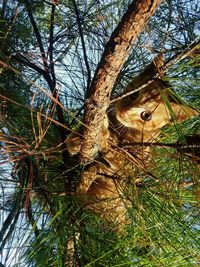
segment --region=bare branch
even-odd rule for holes
[[[25,6],[29,17],[35,34],[40,50],[43,62],[44,68],[47,69],[48,69],[48,67],[46,59],[45,51],[43,45],[41,36],[37,25],[32,13],[30,4],[28,0],[24,0],[24,4]]]
[[[54,86],[52,87],[55,87],[56,81],[54,67],[53,50],[53,45],[54,39],[53,41],[54,31],[54,25],[55,13],[55,9],[56,7],[53,3],[52,6],[51,13],[50,26],[50,30],[49,45],[49,49],[48,49],[50,61],[50,66],[51,74]]]
[[[38,73],[44,76],[46,75],[46,71],[42,69],[38,66],[32,62],[31,63],[30,59],[23,55],[19,53],[20,54],[12,55],[12,59],[16,60],[18,62],[22,63],[24,65],[29,67],[34,70]]]
[[[80,36],[82,45],[84,61],[85,61],[85,65],[87,70],[87,76],[88,74],[87,81],[87,89],[86,96],[87,96],[89,92],[89,88],[91,79],[91,74],[89,65],[87,55],[85,43],[83,34],[83,30],[82,30],[80,14],[75,0],[73,0],[74,10],[75,8],[76,18],[77,22]]]
[[[109,105],[111,91],[118,75],[131,49],[134,42],[142,30],[146,22],[153,14],[162,0],[138,0],[132,2],[129,6],[127,11],[122,18],[119,24],[116,28],[106,46],[101,60],[98,66],[94,77],[91,84],[89,93],[88,91],[85,117],[84,121],[87,126],[84,132],[84,141],[81,148],[82,161],[85,162],[93,160],[99,149],[100,143],[99,136],[105,115],[107,109]]]

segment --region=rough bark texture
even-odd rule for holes
[[[99,138],[105,114],[108,107],[112,88],[119,73],[124,63],[135,40],[139,35],[148,19],[152,16],[161,1],[162,0],[136,0],[131,3],[128,8],[121,21],[115,30],[106,46],[101,60],[98,66],[87,95],[86,111],[84,121],[86,126],[84,133],[84,141],[81,148],[81,154],[82,162],[92,161],[99,150],[99,145],[100,141]]]

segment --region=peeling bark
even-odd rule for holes
[[[130,51],[134,42],[142,30],[148,19],[153,15],[161,0],[136,0],[130,4],[127,11],[122,18],[120,22],[111,36],[111,37],[105,48],[102,58],[98,66],[91,84],[90,90],[87,95],[87,99],[85,112],[84,123],[86,127],[84,131],[84,141],[81,148],[81,158],[82,162],[92,161],[97,153],[98,153],[100,141],[100,134],[106,111],[109,105],[111,91],[118,75]]]

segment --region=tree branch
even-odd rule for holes
[[[50,61],[50,66],[51,74],[54,86],[55,88],[56,82],[54,67],[53,50],[53,45],[54,39],[53,41],[54,31],[54,25],[55,13],[55,9],[56,7],[53,3],[52,6],[51,13],[50,26],[50,30],[49,45],[49,49],[48,49]]]
[[[0,252],[1,254],[4,247],[7,240],[8,240],[15,228],[16,223],[18,219],[20,213],[20,209],[23,207],[24,203],[24,195],[22,190],[19,191],[18,194],[10,212],[7,217],[3,223],[2,227],[0,231]]]
[[[32,211],[31,203],[30,202],[29,207],[27,211],[27,216],[29,221],[32,226],[32,228],[34,232],[36,238],[39,236],[40,232],[40,230],[38,229],[36,221],[35,222],[34,217]]]
[[[12,59],[16,60],[18,62],[22,63],[24,65],[29,67],[34,70],[38,73],[44,76],[46,75],[46,71],[42,69],[38,66],[32,62],[31,63],[30,59],[23,55],[19,53],[20,54],[12,55]]]
[[[87,126],[84,132],[84,141],[81,148],[81,157],[82,162],[85,162],[93,160],[99,149],[100,143],[99,137],[106,111],[109,105],[111,91],[118,75],[131,49],[134,42],[142,30],[146,22],[153,14],[162,0],[136,0],[130,4],[127,11],[114,31],[109,41],[106,46],[101,60],[98,66],[91,84],[90,90],[87,96],[87,102],[85,112],[84,122]]]
[[[1,13],[0,17],[3,18],[4,18],[7,4],[8,0],[3,0],[1,11]]]
[[[73,0],[74,10],[75,8],[76,19],[78,26],[80,36],[82,45],[84,61],[85,61],[85,65],[87,70],[88,77],[87,78],[87,87],[86,96],[87,96],[89,92],[89,88],[91,79],[91,74],[88,60],[85,44],[84,37],[82,29],[80,16],[78,8],[75,0]]]
[[[53,36],[54,24],[55,6],[53,3],[52,6],[51,22],[50,29],[50,67],[52,76],[50,76],[49,70],[49,66],[47,62],[47,59],[45,51],[43,45],[41,36],[38,27],[34,18],[31,10],[31,6],[29,0],[24,0],[24,4],[28,13],[37,41],[41,54],[43,62],[45,73],[43,73],[43,76],[47,82],[54,98],[56,98],[60,103],[60,97],[59,99],[58,93],[55,87],[56,87],[56,80],[54,71],[53,52]],[[63,112],[62,108],[58,105],[56,105],[56,109],[58,120],[60,124],[65,125],[65,121]],[[63,127],[59,127],[59,131],[61,138],[63,145],[66,138],[67,133],[65,128]],[[65,148],[64,147],[63,154],[63,160],[65,163],[67,162],[68,154]]]
[[[35,34],[37,41],[37,42],[39,46],[43,62],[44,68],[44,69],[48,69],[48,65],[46,59],[45,51],[43,45],[41,37],[39,30],[32,13],[31,11],[31,7],[29,2],[28,0],[24,0],[24,4],[25,6],[29,17]]]

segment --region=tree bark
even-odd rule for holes
[[[134,42],[142,30],[148,19],[153,15],[161,0],[136,0],[130,4],[127,11],[114,31],[109,41],[106,46],[100,62],[97,67],[96,71],[89,90],[87,94],[86,108],[85,110],[84,123],[86,126],[83,134],[84,138],[81,149],[81,161],[84,162],[92,161],[95,157],[99,150],[101,141],[99,137],[106,111],[109,105],[111,91],[118,75],[125,62]]]

